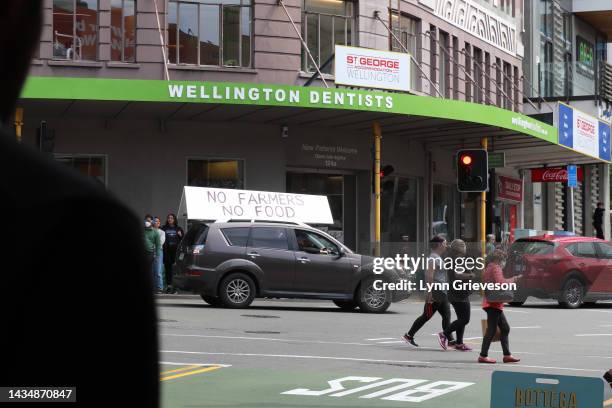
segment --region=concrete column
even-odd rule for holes
[[[546,218],[545,229],[550,230],[554,230],[555,228],[556,198],[555,200],[555,183],[543,183],[543,188],[546,192],[546,205],[545,203],[546,211]]]
[[[604,205],[605,210],[603,222],[604,234],[605,239],[609,241],[612,235],[611,231],[610,212],[611,208],[610,195],[610,165],[606,164],[599,164],[600,184],[600,200]]]
[[[592,173],[593,167],[589,165],[583,167],[584,171],[583,192],[584,201],[583,205],[584,217],[584,224],[583,228],[584,232],[583,236],[594,236],[594,229],[592,225],[593,215],[593,209],[596,203],[592,203],[593,191],[594,187],[596,189],[599,187],[593,185],[592,180]]]

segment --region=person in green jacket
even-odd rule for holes
[[[156,275],[153,270],[155,257],[156,257],[161,248],[160,234],[152,227],[152,216],[146,214],[144,224],[144,235],[145,251],[150,272],[154,273],[156,287],[157,287],[156,293],[162,293],[163,289],[163,279]]]

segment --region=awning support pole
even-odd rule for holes
[[[379,122],[375,121],[372,126],[374,137],[374,148],[375,152],[374,163],[374,182],[375,204],[375,239],[374,256],[380,256],[381,252],[380,242],[381,238],[381,202],[380,185],[381,141],[382,137],[381,128]]]
[[[481,245],[481,249],[482,257],[485,258],[486,256],[486,195],[486,191],[481,192],[480,199],[480,231],[479,238]],[[488,149],[488,138],[484,136],[481,140],[481,147],[486,150]]]
[[[318,72],[325,69],[335,58],[335,53],[333,53],[319,68],[317,72],[313,73],[313,74],[306,82],[303,86],[306,87],[310,86],[313,81],[319,76]]]
[[[158,9],[157,0],[154,0],[154,3],[157,23],[158,27],[158,31],[160,36],[160,42],[162,54],[164,65],[165,77],[168,82],[170,80],[168,68],[168,60],[166,56],[166,47],[163,34],[162,32]]]
[[[316,69],[316,71],[321,79],[321,80],[326,88],[329,88],[329,86],[325,80],[319,68],[317,63],[311,53],[306,43],[301,34],[294,21],[290,15],[283,1],[284,0],[278,0],[278,5],[282,6],[298,37],[302,44],[309,58],[313,64]]]
[[[14,119],[15,130],[16,140],[21,143],[22,137],[23,115],[23,108],[19,107],[18,106],[15,110],[15,121]]]
[[[385,28],[389,32],[405,53],[408,53],[411,59],[415,65],[426,79],[427,79],[430,84],[435,90],[438,95],[442,98],[444,98],[438,87],[434,84],[421,67],[419,63],[395,34],[380,17],[380,12],[375,10],[374,16]]]

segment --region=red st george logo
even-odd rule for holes
[[[399,69],[399,60],[393,59],[382,58],[368,57],[352,55],[347,55],[346,60],[347,63],[353,65],[357,65],[369,67],[378,67],[395,69]]]

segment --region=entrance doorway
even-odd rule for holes
[[[332,225],[321,225],[316,227],[327,232],[350,248],[356,248],[356,217],[357,211],[356,204],[357,200],[356,193],[356,176],[351,173],[318,172],[314,170],[293,169],[286,172],[286,193],[323,195],[327,196],[334,222]]]

